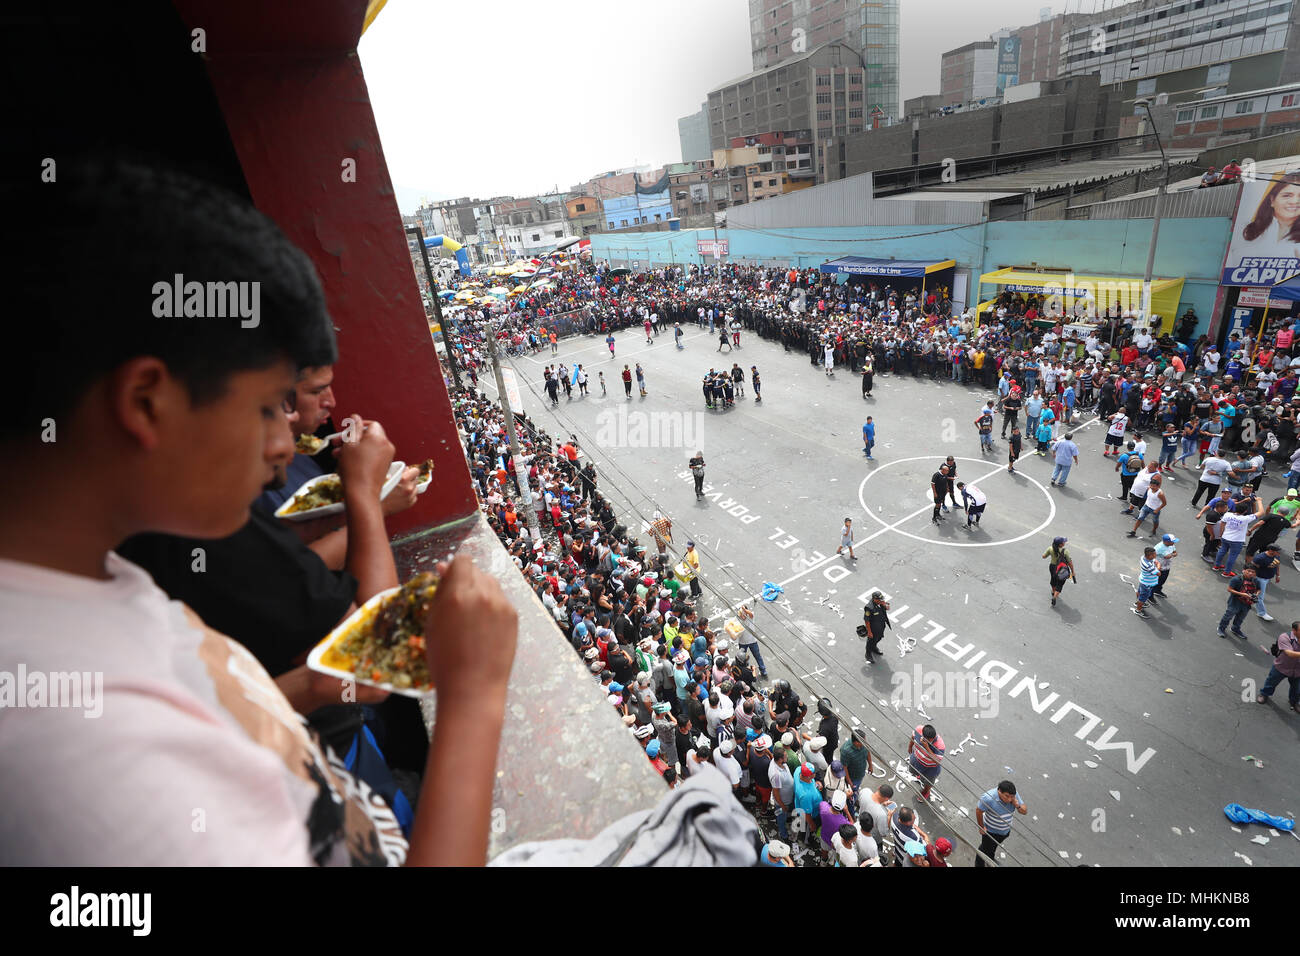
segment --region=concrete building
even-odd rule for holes
[[[1213,148],[1300,129],[1300,82],[1287,86],[1210,98],[1191,104],[1175,107],[1170,145],[1176,148]]]
[[[890,123],[902,116],[899,80],[899,0],[749,0],[752,64],[755,71],[762,71],[826,44],[844,44],[861,54],[869,74],[866,85],[868,111],[878,106]],[[772,123],[771,127],[804,125]]]
[[[708,95],[709,139],[711,150],[725,149],[734,138],[753,136],[773,130],[810,129],[820,139],[832,136],[845,136],[868,127],[867,72],[862,58],[853,48],[841,43],[829,43],[774,66],[735,78],[715,88]]]
[[[722,207],[716,206],[711,195],[715,175],[712,159],[670,165],[667,169],[670,181],[670,198],[674,217],[678,218],[685,224],[691,224],[695,218],[709,216]]]
[[[568,196],[565,200],[565,209],[570,228],[574,235],[585,236],[601,231],[605,224],[601,202],[595,196],[581,194]]]
[[[679,138],[681,150],[681,159],[683,163],[709,159],[710,152],[707,111],[707,103],[702,103],[699,111],[678,120]]]
[[[940,99],[942,108],[997,95],[997,61],[1000,42],[994,39],[973,42],[942,54],[940,73]]]
[[[1190,99],[1208,88],[1222,87],[1223,94],[1278,86],[1300,80],[1300,51],[1296,29],[1300,24],[1300,5],[1286,0],[1141,0],[1082,17],[1066,32],[1061,49],[1061,75],[1100,72],[1102,84],[1122,83],[1129,98],[1167,92],[1172,100]]]
[[[1123,104],[1119,95],[1102,88],[1096,76],[1083,76],[1038,83],[1033,91],[1038,95],[1017,101],[1016,86],[1008,89],[1006,100],[984,108],[935,116],[917,116],[911,122],[853,135],[818,144],[819,181],[830,181],[871,171],[881,171],[953,161],[953,176],[964,179],[969,173],[962,161],[992,156],[1107,141],[1119,136]],[[1142,131],[1134,127],[1129,135],[1139,135]]]

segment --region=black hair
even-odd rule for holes
[[[858,832],[855,826],[849,823],[839,825],[838,832],[842,840],[846,843],[856,838]]]
[[[886,783],[881,785],[878,789],[879,794],[886,799],[891,798],[894,794],[893,787]]]
[[[37,435],[41,419],[69,414],[92,384],[126,361],[143,355],[160,358],[198,406],[222,396],[233,373],[267,368],[284,359],[301,368],[332,364],[338,357],[334,334],[315,267],[270,219],[241,198],[210,183],[164,168],[149,168],[123,159],[68,159],[60,159],[55,183],[4,183],[0,191],[11,235],[22,237],[10,250],[10,314],[32,330],[37,343],[4,377],[2,439]],[[170,290],[176,282],[202,284],[207,291],[217,284],[256,282],[256,314],[222,317],[169,317],[161,306],[173,304]]]
[[[914,812],[909,808],[903,807],[898,809],[898,817],[900,822],[904,825],[909,825],[914,818]]]
[[[874,830],[874,818],[868,813],[861,813],[859,817],[858,823],[861,830],[864,835],[869,834]]]
[[[1003,780],[998,785],[998,790],[1009,794],[1015,796],[1017,792],[1015,784],[1009,780]]]

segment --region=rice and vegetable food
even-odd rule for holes
[[[429,478],[434,467],[434,463],[432,459],[426,459],[419,467],[417,482],[422,482]]]
[[[430,604],[438,584],[438,577],[430,572],[424,572],[411,579],[373,608],[369,616],[362,618],[331,647],[323,658],[323,663],[341,670],[349,670],[363,680],[378,684],[389,684],[399,689],[430,690],[432,686],[425,653],[424,629]]]
[[[318,454],[328,443],[326,440],[312,435],[301,435],[296,439],[295,446],[297,452],[311,456]]]
[[[339,475],[329,475],[314,484],[307,491],[296,494],[281,514],[299,513],[343,501],[343,488]]]

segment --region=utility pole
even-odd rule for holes
[[[532,504],[532,493],[528,482],[527,469],[523,467],[514,416],[506,391],[497,349],[495,329],[493,320],[489,319],[485,326],[485,336],[493,367],[498,394],[498,401],[505,418],[512,460],[514,465],[526,518],[535,550],[541,546],[542,539],[540,525],[536,510]]]
[[[454,350],[453,337],[445,324],[441,306],[438,286],[432,271],[421,225],[418,224],[405,230],[409,234],[416,235],[425,271],[434,313],[447,355],[447,359],[457,388],[462,387],[459,369]]]
[[[1144,108],[1152,127],[1161,156],[1161,178],[1156,192],[1152,231],[1144,275],[1142,298],[1142,313],[1144,321],[1150,324],[1152,297],[1152,282],[1155,256],[1163,206],[1163,202],[1169,169],[1168,159],[1160,141],[1158,129],[1151,112],[1149,99],[1137,100],[1136,105]],[[1160,329],[1156,328],[1154,334],[1159,335]]]

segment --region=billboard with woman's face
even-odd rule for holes
[[[1300,170],[1283,175],[1245,182],[1221,281],[1221,285],[1270,287],[1300,272]]]

